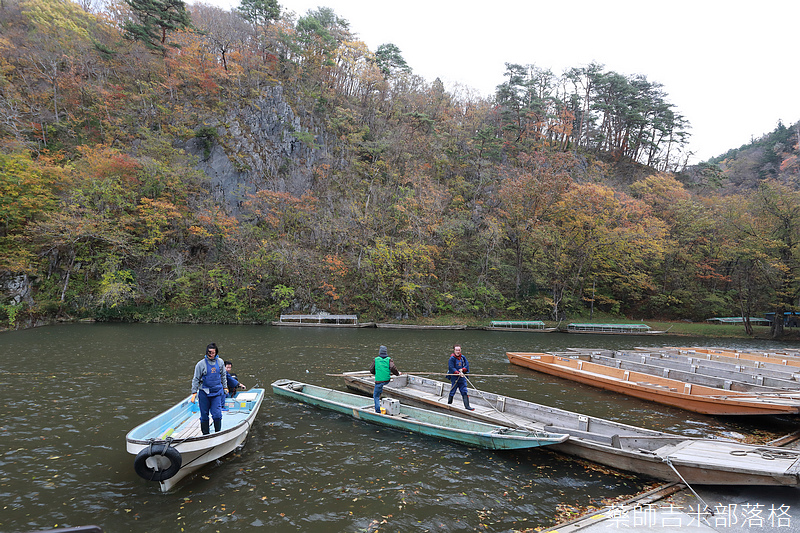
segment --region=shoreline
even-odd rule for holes
[[[650,333],[612,333],[617,336],[662,337],[696,337],[758,340],[784,342],[800,342],[800,328],[786,328],[782,337],[772,338],[769,326],[753,326],[754,335],[748,335],[742,325],[712,324],[704,322],[673,322],[639,320],[635,322],[649,324],[656,332]],[[564,322],[546,322],[544,329],[499,328],[491,326],[491,321],[453,315],[432,320],[419,320],[394,322],[366,321],[349,327],[372,327],[392,329],[435,330],[481,330],[489,332],[528,334],[538,334],[561,333],[576,335],[580,333],[570,333],[560,327]],[[204,320],[196,316],[189,315],[181,317],[155,317],[151,320],[106,320],[91,318],[67,318],[40,320],[25,327],[11,328],[0,325],[0,333],[11,331],[29,329],[50,325],[87,323],[146,323],[256,325],[298,327],[297,323],[281,323],[272,317],[265,318]],[[310,324],[303,323],[305,327],[341,327],[344,325],[321,323]],[[578,317],[584,323],[628,323],[624,321],[607,319],[589,322]]]

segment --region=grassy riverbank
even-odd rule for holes
[[[126,307],[109,310],[93,317],[86,316],[57,320],[57,322],[84,321],[117,322],[219,324],[268,324],[279,317],[256,311],[237,316],[222,309],[170,309],[151,307]],[[665,336],[683,336],[717,338],[771,339],[770,326],[753,326],[753,335],[749,336],[742,324],[715,324],[704,322],[674,322],[633,319],[596,313],[591,318],[583,316],[574,317],[560,322],[552,321],[544,321],[547,328],[557,327],[564,330],[570,322],[604,324],[643,323],[649,326],[655,331],[666,331]],[[398,323],[408,325],[442,326],[463,325],[474,328],[480,328],[491,325],[492,319],[451,314],[432,317],[417,317],[405,319],[394,319],[382,317],[359,316],[359,322]],[[779,340],[791,342],[800,341],[800,330],[796,328],[785,329],[784,336]],[[35,324],[20,324],[16,328],[0,327],[0,331],[30,327]],[[52,322],[45,319],[41,319],[36,322],[35,326],[44,325]],[[497,317],[494,319],[505,319],[508,317]]]

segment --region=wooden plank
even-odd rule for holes
[[[172,436],[173,439],[179,440],[202,435],[199,416],[191,419],[176,429]]]

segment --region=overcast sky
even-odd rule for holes
[[[640,74],[664,86],[669,101],[691,124],[690,150],[694,152],[693,163],[719,155],[773,130],[781,119],[787,126],[800,120],[800,0],[761,0],[753,3],[733,0],[573,0],[569,2],[526,0],[498,0],[479,2],[444,0],[278,0],[283,10],[303,15],[321,6],[332,8],[337,15],[349,21],[351,30],[374,52],[380,44],[392,43],[398,46],[412,71],[430,81],[438,77],[449,87],[459,82],[488,97],[504,79],[505,63],[533,64],[559,75],[566,69],[596,63],[626,76]],[[203,0],[224,8],[238,7],[240,0]]]

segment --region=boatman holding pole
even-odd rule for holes
[[[400,373],[392,359],[388,355],[388,351],[386,346],[381,345],[379,349],[379,354],[374,360],[370,369],[370,373],[375,375],[375,383],[373,395],[375,411],[380,414],[380,397],[384,386],[390,382],[392,374],[400,376]]]
[[[448,377],[451,381],[452,385],[448,398],[448,404],[452,404],[454,396],[457,389],[461,393],[465,409],[472,411],[476,410],[469,405],[467,385],[465,376],[469,371],[469,364],[466,357],[462,354],[460,345],[454,345],[453,350],[448,363]]]

